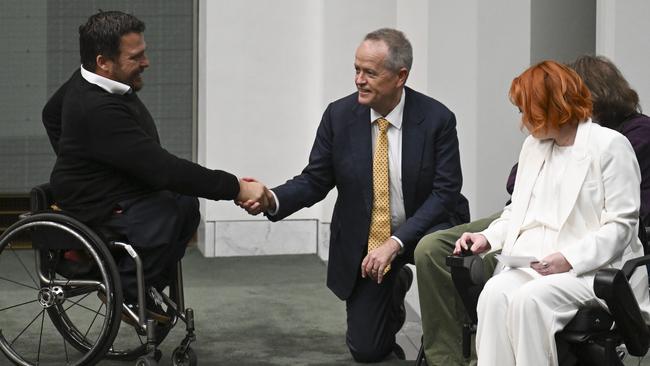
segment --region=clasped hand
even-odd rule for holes
[[[240,191],[235,201],[236,204],[246,210],[250,215],[256,215],[262,212],[275,209],[275,202],[272,194],[268,188],[253,178],[246,177],[239,180],[240,187]]]

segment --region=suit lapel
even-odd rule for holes
[[[402,122],[402,192],[404,199],[405,211],[407,214],[415,211],[415,199],[417,183],[419,176],[426,135],[421,129],[421,124],[424,119],[422,112],[414,101],[410,96],[411,90],[405,87],[405,103]]]
[[[362,191],[363,197],[368,214],[370,215],[372,208],[372,145],[370,115],[370,109],[361,105],[357,105],[354,118],[350,120],[350,124],[348,138],[354,164],[354,169]]]
[[[562,179],[564,183],[560,186],[558,210],[558,224],[560,229],[562,228],[574,206],[590,166],[591,158],[587,153],[587,146],[592,123],[588,121],[579,124],[571,154],[571,159],[567,165],[565,176]]]
[[[518,171],[515,183],[515,191],[513,192],[512,211],[511,221],[509,225],[510,229],[507,238],[506,243],[504,243],[504,251],[508,250],[514,243],[519,234],[519,230],[523,222],[530,200],[535,182],[543,165],[550,153],[553,145],[551,141],[535,141],[528,154],[520,162],[519,167],[526,167]]]

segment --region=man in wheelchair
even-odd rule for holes
[[[215,200],[264,200],[263,186],[259,183],[240,180],[225,171],[211,170],[171,154],[161,146],[153,118],[136,93],[143,87],[142,74],[149,65],[143,33],[145,29],[144,23],[132,15],[114,11],[100,11],[79,27],[81,66],[53,95],[43,109],[43,121],[53,148],[57,156],[50,182],[56,205],[63,211],[115,239],[128,241],[141,258],[146,286],[160,290],[169,285],[174,266],[183,256],[187,245],[197,229],[200,217],[197,196]],[[127,255],[117,258],[125,303],[134,307],[137,303],[136,263]],[[68,251],[62,261],[62,270],[83,271],[83,258],[73,251]],[[148,295],[146,305],[150,317],[162,322],[169,320]]]

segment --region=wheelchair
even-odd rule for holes
[[[48,183],[33,188],[30,194],[31,212],[21,215],[20,220],[8,228],[0,237],[0,336],[0,348],[8,360],[17,365],[94,365],[104,359],[134,361],[137,366],[157,365],[162,356],[158,346],[180,319],[186,325],[186,336],[172,354],[172,365],[197,365],[197,357],[190,345],[195,339],[193,309],[185,308],[181,262],[177,264],[175,272],[170,274],[171,286],[161,293],[154,288],[145,289],[141,260],[132,246],[113,233],[97,228],[91,228],[61,211],[52,209],[52,196]],[[122,289],[115,257],[128,256],[137,263],[138,307],[132,308],[123,303]],[[150,296],[169,318],[169,322],[157,322],[147,316],[144,296]]]
[[[643,319],[640,308],[628,282],[635,270],[641,266],[646,267],[650,263],[649,244],[647,239],[650,235],[650,227],[640,227],[639,234],[644,249],[644,256],[627,261],[621,269],[608,268],[597,271],[594,281],[594,290],[597,297],[604,300],[609,310],[597,304],[581,307],[564,329],[555,335],[560,366],[624,366],[623,359],[626,354],[638,357],[645,356],[650,346],[650,329]],[[469,252],[458,256],[448,256],[445,263],[450,267],[453,283],[461,298],[468,317],[463,327],[462,354],[468,360],[471,355],[471,338],[476,332],[478,319],[476,310],[479,296],[487,280],[482,258]],[[422,346],[416,360],[416,366],[427,365]]]

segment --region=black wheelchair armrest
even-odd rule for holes
[[[466,312],[473,323],[477,323],[477,313],[476,309],[479,295],[487,279],[485,278],[484,265],[482,258],[476,255],[468,256],[447,256],[446,263],[450,268],[453,283],[464,304]]]
[[[650,256],[644,256],[626,262],[622,270],[610,268],[599,270],[596,274],[594,282],[594,290],[597,297],[603,299],[606,303],[611,314],[614,319],[616,326],[630,354],[638,357],[643,356],[647,353],[650,343],[650,331],[647,326],[641,312],[639,305],[629,284],[628,280],[635,268],[650,262]]]
[[[485,277],[483,259],[477,255],[466,255],[457,256],[454,255],[446,257],[446,264],[451,268],[452,272],[459,271],[458,273],[466,272],[468,281],[467,285],[484,285],[487,280]]]
[[[636,258],[626,261],[622,269],[621,270],[625,276],[628,281],[633,274],[637,267],[645,265],[650,264],[650,255],[646,255],[641,257]]]

